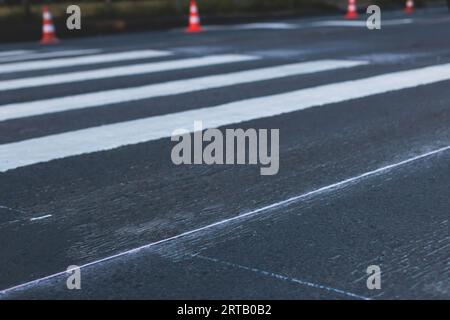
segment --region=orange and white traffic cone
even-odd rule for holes
[[[195,0],[191,0],[190,5],[189,28],[188,26],[187,32],[192,33],[201,32],[202,30],[200,22],[200,19],[196,2]]]
[[[41,41],[42,44],[48,44],[55,43],[59,42],[59,41],[55,34],[55,28],[52,20],[52,16],[47,6],[44,6],[43,11],[43,35]]]
[[[346,16],[347,19],[356,19],[358,18],[358,14],[357,9],[356,0],[348,0],[348,8]]]
[[[413,7],[415,7],[414,2],[413,0],[407,0],[406,3],[405,12],[409,14],[415,13],[414,12],[415,8]]]

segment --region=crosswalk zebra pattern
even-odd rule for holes
[[[337,83],[325,84],[311,88],[302,88],[294,91],[231,102],[221,105],[215,105],[179,112],[65,132],[0,145],[0,172],[49,161],[141,143],[169,137],[176,128],[190,128],[195,120],[202,120],[207,128],[225,126],[256,119],[269,117],[310,108],[433,83],[450,79],[450,65],[439,65],[417,69],[395,72]],[[218,65],[236,64],[263,59],[255,55],[235,54],[219,54],[197,57],[177,57],[169,50],[140,50],[124,52],[104,53],[94,49],[97,54],[76,56],[69,58],[54,58],[39,60],[43,53],[17,52],[3,52],[3,56],[22,54],[26,61],[31,54],[38,60],[4,63],[0,67],[0,74],[18,73],[19,77],[13,79],[0,81],[0,91],[23,90],[34,87],[50,87],[54,84],[68,84],[120,77],[132,77],[137,75],[197,68]],[[30,117],[105,106],[111,107],[128,102],[188,93],[217,88],[233,87],[241,84],[268,81],[297,76],[365,66],[369,62],[362,60],[317,60],[297,62],[234,72],[226,72],[135,87],[119,88],[95,92],[4,104],[0,106],[0,123]],[[89,71],[73,71],[42,76],[20,77],[21,72],[35,71],[89,65],[94,67]],[[107,62],[125,62],[130,63],[123,66],[103,67]],[[139,59],[167,58],[161,61],[140,63]],[[66,54],[82,53],[82,51],[70,51]],[[60,55],[65,56],[64,50]]]
[[[383,12],[382,30],[368,30],[364,20],[346,21],[340,17],[315,17],[217,26],[205,24],[205,33],[189,34],[179,29],[62,40],[59,44],[15,43],[0,45],[0,278],[0,299],[444,299],[449,297],[449,214],[448,187],[450,183],[450,45],[441,39],[450,38],[450,20],[446,8],[435,6],[407,17],[402,11]],[[246,129],[245,161],[213,163],[193,161],[180,165],[172,157],[182,144],[171,135],[186,134],[186,155],[196,160],[217,145],[214,156],[229,155],[228,133]],[[67,290],[68,266],[80,266],[82,290]],[[277,160],[277,174],[262,175],[264,153]],[[373,289],[369,269],[381,268],[381,289]],[[256,130],[259,164],[252,164],[251,158]],[[264,139],[264,133],[276,132],[277,139]],[[244,158],[240,149],[234,149],[235,159]],[[219,129],[199,133],[200,129]]]
[[[0,132],[13,132],[0,143],[0,174],[7,182],[36,183],[36,190],[41,187],[39,179],[54,171],[62,177],[50,177],[42,186],[44,196],[53,179],[60,179],[51,192],[57,195],[65,188],[64,174],[67,169],[70,184],[81,171],[117,165],[117,161],[125,160],[118,175],[126,168],[137,167],[140,174],[159,188],[161,179],[177,183],[177,172],[167,179],[170,164],[159,172],[157,163],[149,163],[150,172],[143,172],[142,152],[167,154],[152,155],[153,159],[169,159],[172,133],[181,128],[193,133],[195,121],[202,121],[204,128],[235,128],[280,121],[291,115],[296,119],[307,113],[338,113],[343,102],[353,102],[376,96],[425,87],[450,80],[450,63],[429,64],[407,68],[380,68],[365,56],[276,59],[250,52],[218,52],[202,55],[174,50],[156,48],[115,51],[94,48],[63,50],[56,52],[26,51],[0,53]],[[144,210],[137,200],[126,197],[141,197],[139,186],[117,188],[107,185],[98,192],[90,186],[91,197],[78,194],[72,195],[70,190],[45,209],[29,211],[0,203],[0,240],[18,239],[18,244],[10,243],[12,249],[4,249],[9,260],[18,259],[23,267],[14,276],[0,278],[0,297],[64,276],[64,269],[69,259],[87,269],[142,250],[176,241],[252,218],[308,197],[353,184],[388,171],[448,151],[446,146],[369,170],[365,173],[345,176],[293,196],[272,199],[270,203],[258,202],[249,211],[234,207],[214,219],[205,215],[169,218],[155,222],[149,216],[160,210],[158,201],[165,196],[153,189],[143,198]],[[366,295],[343,290],[344,286],[327,286],[295,278],[300,284],[351,298],[366,299]],[[214,258],[204,260],[244,270],[246,263],[234,264]],[[43,255],[42,267],[33,267],[34,251]],[[20,239],[27,233],[39,240],[29,245]],[[80,185],[94,183],[96,173],[85,179],[80,177]],[[197,211],[217,210],[199,202]],[[0,267],[0,272],[10,273],[13,268],[8,263]],[[174,207],[184,212],[184,200],[176,200]],[[48,242],[56,240],[56,254],[48,248]],[[109,212],[109,201],[120,209]],[[62,235],[66,229],[69,234],[67,244]],[[66,201],[70,202],[64,210],[59,206]],[[155,230],[170,230],[160,236]],[[119,204],[123,192],[126,200]],[[171,229],[173,225],[185,227]],[[129,209],[136,204],[137,210]]]

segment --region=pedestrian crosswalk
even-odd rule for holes
[[[145,74],[158,72],[207,66],[222,64],[248,61],[257,59],[257,57],[245,55],[227,54],[225,55],[219,55],[182,59],[171,61],[153,62],[116,67],[103,68],[87,71],[71,72],[62,74],[41,76],[34,77],[0,81],[0,91],[19,89],[77,82],[102,79]]]
[[[110,90],[69,96],[35,101],[5,105],[0,110],[0,121],[8,120],[51,113],[109,105],[139,100],[204,90],[260,81],[268,80],[291,76],[358,66],[366,63],[361,61],[320,60],[311,62],[303,62],[259,69],[222,74],[174,81],[137,87]]]
[[[373,95],[430,84],[450,79],[450,64],[445,64],[403,71],[398,71],[335,83],[324,83],[313,87],[296,89],[292,91],[249,98],[217,105],[203,106],[190,105],[187,111],[171,112],[155,116],[142,118],[36,137],[0,145],[0,172],[2,172],[49,161],[101,151],[106,151],[121,147],[169,137],[173,131],[179,128],[191,128],[194,121],[202,120],[205,128],[224,126],[262,118],[266,118],[319,106],[367,97]],[[101,106],[112,106],[128,102],[221,88],[230,89],[234,86],[263,81],[275,81],[285,78],[324,72],[331,72],[342,69],[363,67],[368,63],[362,60],[316,60],[298,62],[231,72],[225,71],[218,74],[208,74],[198,77],[127,88],[117,88],[109,90],[5,104],[0,105],[0,124],[33,116],[44,116],[48,114],[88,109]],[[226,66],[261,60],[258,56],[242,54],[220,54],[198,57],[178,57],[169,50],[144,50],[122,53],[106,53],[63,59],[0,64],[0,73],[42,69],[57,69],[62,67],[95,64],[101,62],[114,62],[125,61],[129,63],[125,66],[104,68],[96,66],[91,70],[86,71],[59,73],[49,75],[0,81],[0,91],[48,86],[78,82],[89,82],[100,79],[107,79],[167,71],[173,71],[218,65]],[[167,60],[142,63],[134,62],[140,59],[163,58]]]

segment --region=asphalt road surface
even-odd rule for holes
[[[52,47],[33,44],[0,45],[0,299],[90,298],[187,299],[205,298],[263,299],[450,299],[450,16],[444,6],[407,16],[402,12],[384,13],[381,30],[368,31],[363,20],[351,23],[337,17],[234,26],[210,26],[202,34],[187,34],[182,30],[114,36],[65,41]],[[205,127],[280,129],[279,172],[275,175],[260,176],[260,165],[175,165],[171,160],[171,132],[179,127],[192,131],[195,120],[202,120]],[[72,265],[81,266],[81,290],[67,290],[67,268]],[[373,264],[381,268],[381,289],[369,290],[367,268]]]

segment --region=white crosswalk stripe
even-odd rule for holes
[[[102,50],[96,49],[80,49],[76,50],[66,50],[47,52],[37,52],[17,55],[0,57],[0,63],[6,63],[10,62],[23,61],[41,59],[61,57],[76,56],[92,54],[96,54],[102,52]]]
[[[6,57],[20,55],[32,52],[33,51],[27,50],[14,50],[10,51],[0,51],[0,57]]]
[[[203,120],[205,128],[217,127],[262,118],[269,117],[323,105],[341,102],[399,90],[450,80],[450,64],[439,65],[406,71],[395,72],[361,79],[335,83],[268,96],[238,101],[221,105],[164,115],[112,124],[53,135],[0,145],[0,171],[5,171],[21,167],[62,158],[100,151],[110,150],[123,146],[165,138],[170,136],[175,129],[184,128],[192,131],[194,121]]]
[[[273,30],[284,30],[305,29],[310,28],[333,27],[349,27],[353,28],[355,27],[362,28],[366,28],[366,20],[361,21],[331,20],[324,20],[322,21],[318,21],[298,23],[276,22],[248,23],[244,24],[230,25],[231,26],[223,25],[214,25],[205,27],[205,29],[210,31],[227,30],[256,30],[260,29]],[[414,22],[414,19],[406,18],[404,19],[392,19],[383,21],[383,26],[395,26],[399,25],[410,24]]]
[[[0,106],[0,121],[8,120],[51,113],[115,104],[151,98],[178,94],[248,83],[285,77],[359,66],[363,65],[368,63],[363,61],[319,60],[320,61],[305,62],[238,72],[175,81],[132,88],[110,90],[85,94],[21,103],[17,103]]]
[[[0,69],[0,74],[24,71],[29,71],[49,69],[64,67],[69,67],[93,64],[116,62],[150,58],[163,57],[171,55],[171,53],[166,51],[148,50],[140,50],[138,51],[133,51],[114,53],[110,53],[77,57],[69,59],[64,58],[47,60],[41,60],[29,62],[23,62],[3,65]]]
[[[366,28],[366,21],[353,21],[331,20],[329,21],[322,21],[310,23],[309,25],[313,27],[357,27]],[[393,20],[389,20],[383,21],[383,26],[393,26],[413,23],[415,21],[412,19],[397,19]]]
[[[145,74],[164,71],[200,67],[248,61],[259,59],[254,56],[231,54],[225,54],[223,55],[218,55],[194,58],[190,58],[171,61],[155,62],[141,64],[137,64],[118,67],[114,67],[77,72],[53,75],[34,77],[0,81],[0,91],[44,86],[58,84],[70,83],[90,80],[94,80],[118,77],[123,76],[129,76]]]

